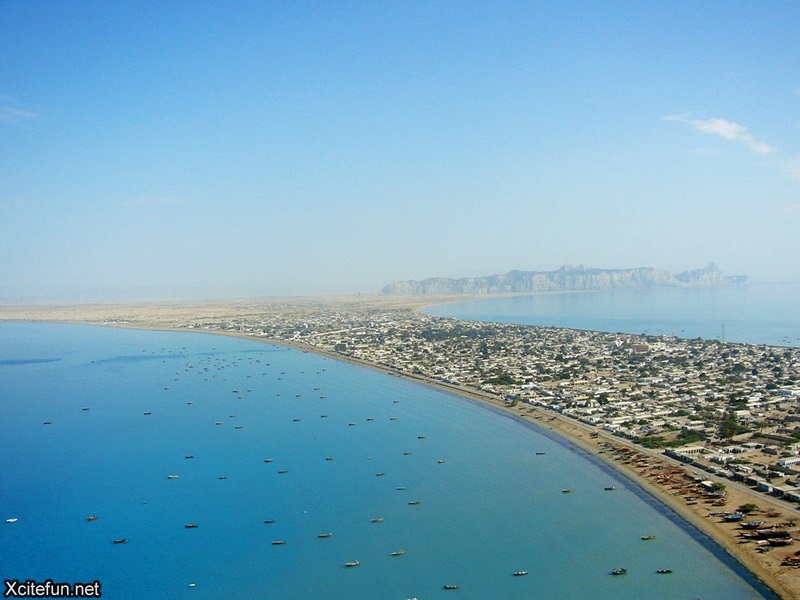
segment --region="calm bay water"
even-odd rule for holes
[[[673,288],[545,294],[479,300],[436,306],[426,310],[429,314],[463,319],[570,328],[595,331],[674,336],[685,338],[721,339],[725,341],[800,347],[800,283],[778,284],[756,284],[711,288]]]
[[[454,395],[337,360],[253,341],[219,336],[46,324],[2,323],[0,329],[0,575],[4,579],[100,581],[106,598],[437,598],[455,594],[461,598],[756,598],[772,596],[740,577],[741,571],[693,530],[681,526],[630,483],[538,429]],[[609,570],[624,566],[629,574],[614,578]],[[672,575],[656,575],[660,568],[674,569]],[[456,592],[441,589],[450,583],[461,586]],[[344,563],[358,560],[361,566],[345,569]],[[529,570],[527,577],[513,577],[512,572]]]

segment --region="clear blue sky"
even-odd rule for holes
[[[800,280],[800,3],[791,1],[549,2],[133,2],[0,0],[0,301],[208,297],[371,292],[396,279],[492,274],[514,270],[553,270],[566,263],[608,268],[651,266],[676,272],[714,262],[724,271],[758,280]]]

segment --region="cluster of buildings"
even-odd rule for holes
[[[799,501],[800,449],[800,350],[795,348],[727,343],[714,340],[684,339],[469,321],[436,317],[406,309],[381,308],[367,302],[346,305],[307,302],[254,312],[240,320],[185,323],[184,327],[232,331],[288,342],[467,390],[497,395],[511,404],[524,403],[541,406],[651,448],[664,448],[670,455],[724,476],[742,480],[765,492]]]

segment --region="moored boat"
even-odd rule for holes
[[[603,489],[606,491],[614,491],[617,489],[616,486],[608,486]]]

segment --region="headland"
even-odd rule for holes
[[[432,298],[365,297],[277,299],[257,301],[120,305],[0,307],[0,320],[69,322],[110,326],[202,332],[246,337],[313,351],[433,385],[486,404],[560,436],[615,469],[708,536],[782,598],[800,598],[800,559],[790,544],[800,536],[794,515],[800,499],[795,461],[797,441],[793,434],[800,395],[794,393],[800,365],[800,350],[707,341],[472,322],[432,317],[419,312]],[[737,418],[734,411],[740,406],[757,416],[754,421]],[[741,522],[764,521],[756,530],[742,529]],[[436,303],[465,298],[437,296]],[[738,521],[725,515],[749,513]]]

